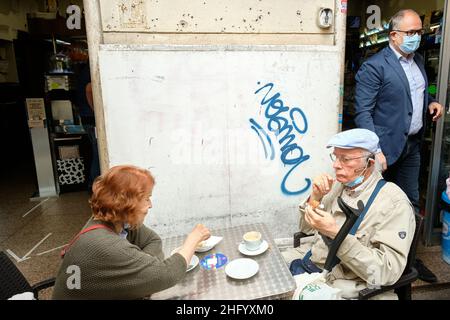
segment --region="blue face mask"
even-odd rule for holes
[[[356,186],[362,183],[364,179],[364,176],[362,175],[360,176],[359,176],[355,179],[352,181],[348,182],[344,184],[346,187],[350,187],[351,188]]]
[[[415,34],[412,36],[403,35],[403,43],[399,46],[402,52],[406,54],[410,54],[414,52],[419,48],[421,40],[421,36],[417,34]]]

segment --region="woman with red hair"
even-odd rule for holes
[[[187,267],[198,244],[210,236],[209,230],[200,224],[193,229],[178,252],[165,259],[162,249],[161,239],[155,232],[143,225],[144,219],[152,204],[150,199],[155,181],[149,171],[133,166],[116,166],[96,179],[92,188],[93,192],[90,201],[93,215],[84,228],[62,251],[63,261],[57,276],[53,294],[53,299],[137,299],[147,297],[154,293],[173,286],[184,277]]]

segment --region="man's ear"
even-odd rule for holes
[[[369,165],[370,166],[374,165],[375,163],[375,156],[376,155],[372,154],[366,159],[368,159]]]

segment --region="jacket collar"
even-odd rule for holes
[[[389,44],[384,50],[383,48],[385,58],[387,62],[393,69],[401,79],[403,84],[407,90],[407,93],[409,98],[411,111],[412,111],[412,101],[409,83],[402,67],[397,56],[392,49]],[[424,66],[423,59],[420,54],[415,53],[413,58],[422,74],[425,81],[425,98],[427,94],[428,82],[426,72]],[[424,107],[424,115],[426,112],[427,107]]]
[[[403,55],[394,48],[392,44],[389,44],[389,47],[392,51],[398,60],[401,60],[399,59],[403,58],[406,60],[410,60],[411,58],[404,58]],[[411,54],[412,60],[413,59],[414,59],[416,54],[414,53]]]

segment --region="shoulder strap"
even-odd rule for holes
[[[114,232],[111,228],[105,225],[101,224],[97,224],[95,225],[94,225],[84,229],[77,234],[62,250],[60,254],[62,258],[63,258],[70,247],[78,240],[81,235],[90,231],[97,229],[106,229],[112,232]]]
[[[367,202],[362,213],[360,215],[350,231],[349,234],[354,235],[355,235],[361,223],[369,209],[382,187],[386,184],[386,180],[382,179],[380,179],[377,183],[376,187],[375,188]]]

